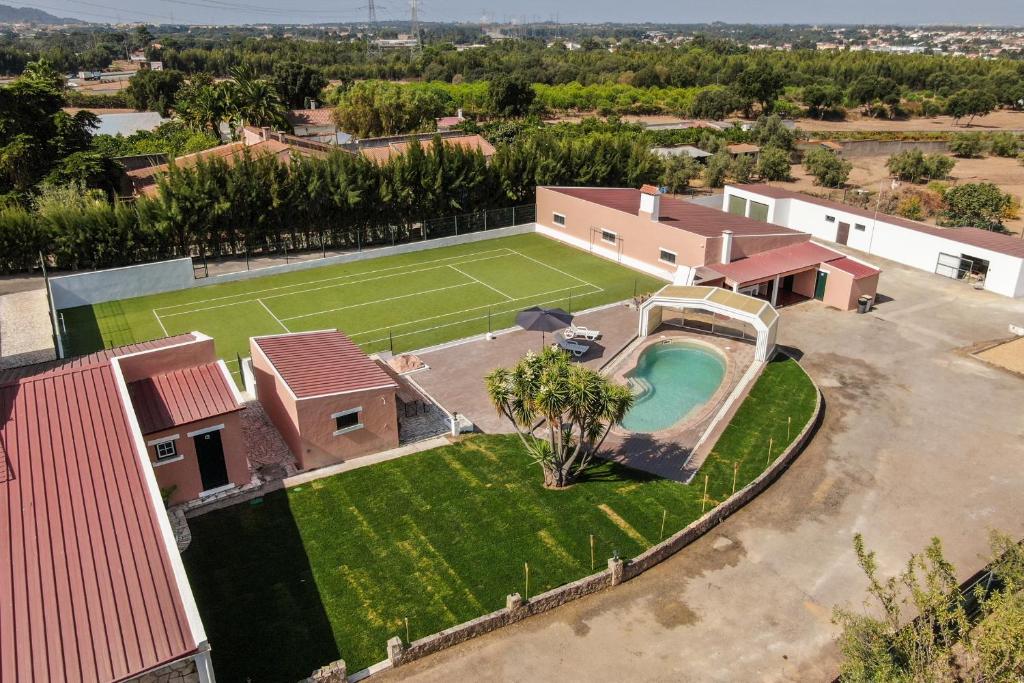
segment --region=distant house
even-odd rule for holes
[[[713,155],[692,145],[678,145],[680,146],[662,147],[654,147],[651,151],[656,155],[663,158],[671,158],[685,155],[696,160],[701,163],[705,163],[706,159]]]
[[[443,117],[436,119],[437,130],[440,132],[445,132],[453,130],[466,121],[461,108],[459,108],[455,116]]]
[[[405,136],[389,139],[383,144],[373,144],[377,141],[364,140],[360,141],[359,152],[369,159],[382,164],[394,157],[405,153],[414,141],[418,141],[420,145],[425,147],[432,144],[432,136],[427,134],[422,136]],[[481,135],[474,134],[472,135],[460,135],[442,136],[443,143],[448,146],[456,146],[481,152],[488,161],[493,157],[496,152],[495,148],[485,139]]]
[[[734,158],[742,156],[748,156],[755,157],[759,154],[760,150],[759,146],[747,143],[738,143],[725,146],[727,153]]]
[[[352,135],[340,130],[335,122],[332,108],[315,108],[291,110],[286,113],[286,118],[295,136],[314,140],[328,144],[346,144],[352,140]]]
[[[257,398],[280,433],[302,469],[322,467],[396,447],[399,443],[397,399],[398,385],[381,367],[341,332],[334,330],[255,337],[250,339],[252,382]]]
[[[273,131],[267,128],[244,127],[241,141],[233,142],[191,154],[178,157],[172,161],[177,168],[187,168],[204,161],[220,159],[228,164],[232,165],[247,154],[251,156],[272,155],[284,164],[296,156],[322,157],[328,155],[334,148],[329,145]],[[138,195],[154,195],[158,189],[157,177],[169,170],[170,162],[129,170],[126,174],[132,193]]]

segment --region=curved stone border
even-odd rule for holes
[[[816,390],[816,405],[811,418],[787,449],[756,478],[716,507],[672,536],[630,560],[609,558],[607,569],[525,600],[517,593],[507,596],[506,607],[423,638],[406,645],[396,636],[387,642],[388,659],[346,679],[343,659],[319,670],[306,680],[315,683],[336,683],[347,680],[352,682],[361,680],[378,671],[411,662],[536,614],[542,613],[576,599],[616,585],[639,575],[683,549],[736,512],[770,486],[792,463],[816,432],[824,416],[824,400],[820,390],[804,369],[800,367]]]

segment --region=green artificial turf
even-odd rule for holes
[[[193,541],[183,556],[213,650],[214,667],[221,681],[284,681],[300,679],[327,662],[344,657],[351,673],[385,658],[385,641],[395,635],[406,638],[405,618],[413,640],[503,607],[507,593],[526,591],[524,562],[530,565],[530,596],[601,570],[614,552],[631,558],[660,540],[663,515],[666,537],[702,515],[703,472],[710,472],[709,497],[724,499],[732,488],[733,462],[740,462],[737,486],[742,487],[764,470],[769,434],[781,450],[779,418],[792,414],[794,439],[809,418],[814,404],[814,388],[795,362],[787,359],[770,363],[692,485],[684,485],[605,462],[591,469],[587,479],[562,492],[543,489],[540,471],[512,436],[479,436],[448,446],[330,477],[190,520]],[[590,534],[595,538],[595,565],[591,567]]]
[[[664,282],[535,234],[528,234],[259,278],[62,310],[69,353],[77,355],[108,347],[192,331],[214,336],[219,357],[229,361],[249,355],[249,336],[335,328],[342,330],[369,353],[392,348],[398,353],[476,334],[513,325],[516,311],[540,304],[580,310],[660,289]]]

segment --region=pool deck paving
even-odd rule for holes
[[[964,349],[983,341],[1005,337],[1008,323],[1024,324],[1024,301],[1004,298],[934,275],[873,258],[883,269],[878,306],[866,315],[833,311],[813,302],[783,310],[779,341],[794,353],[824,393],[827,416],[813,441],[783,476],[761,496],[680,553],[633,580],[374,677],[378,681],[526,680],[759,681],[830,680],[838,673],[837,629],[831,620],[833,606],[861,607],[867,583],[856,564],[851,537],[861,531],[884,576],[903,570],[909,555],[939,536],[962,581],[987,562],[989,529],[1024,538],[1019,492],[1024,488],[1024,422],[1021,418],[1024,379],[971,357]]]

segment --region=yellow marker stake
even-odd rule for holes
[[[732,492],[735,493],[736,489],[738,471],[739,467],[739,461],[734,462],[734,475],[733,479]]]
[[[663,508],[663,517],[661,527],[661,531],[659,540],[663,539],[664,537],[664,530],[667,514],[667,510]]]
[[[707,491],[708,485],[709,475],[705,474],[705,480],[704,491],[702,499],[702,515],[704,514],[707,500]]]
[[[591,564],[592,572],[595,567],[595,548],[594,537],[592,533],[589,536],[590,544]]]
[[[524,563],[525,577],[526,586],[525,587],[525,594],[524,598],[528,600],[529,590],[529,570],[528,563]]]

